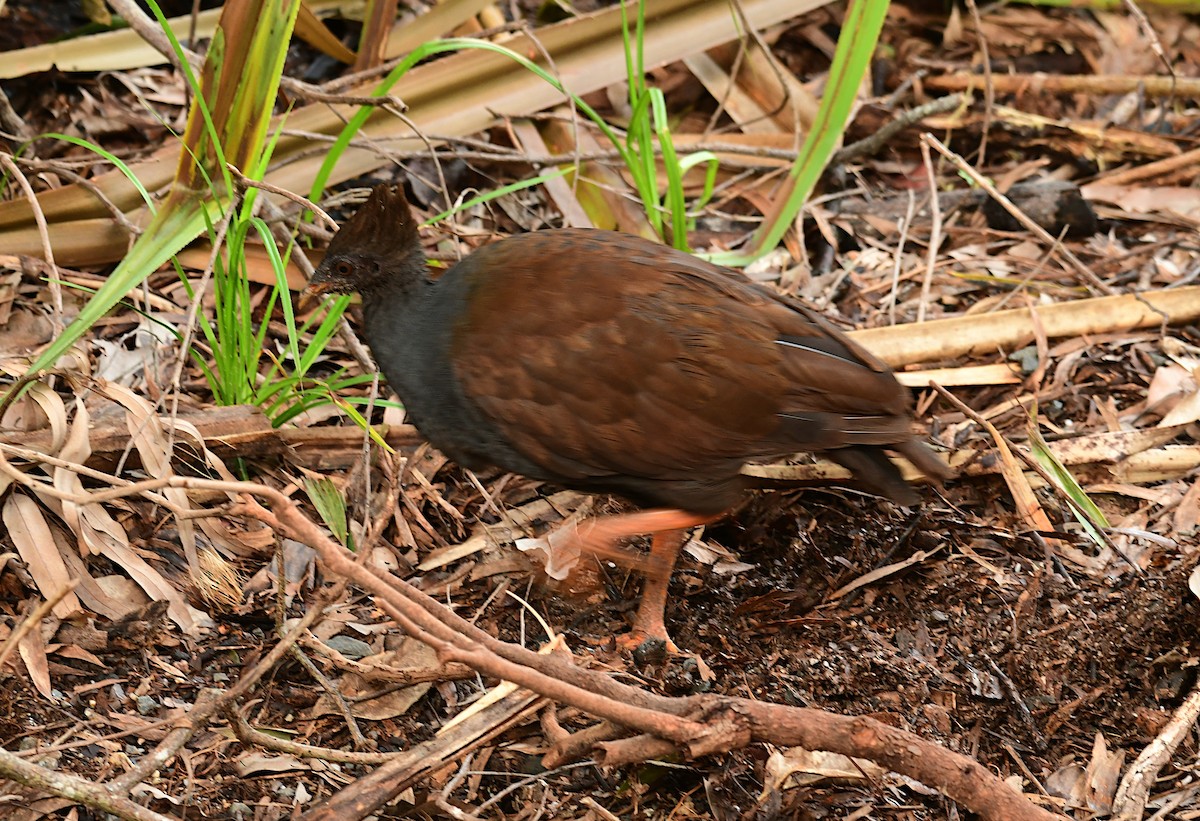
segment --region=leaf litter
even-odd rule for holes
[[[928,256],[930,219],[916,135],[952,131],[957,150],[972,152],[988,128],[983,168],[991,178],[1077,178],[1104,231],[1061,241],[1108,286],[1184,293],[1195,284],[1196,164],[1160,166],[1193,148],[1185,125],[1197,102],[1183,94],[1175,110],[1132,89],[1104,97],[1040,91],[1038,75],[1135,77],[1160,71],[1133,16],[1004,6],[973,16],[895,6],[886,32],[891,91],[922,73],[927,90],[974,82],[980,36],[1008,74],[1026,82],[989,109],[979,98],[951,114],[935,114],[853,167],[860,184],[833,201],[815,203],[798,268],[760,270],[860,328],[906,325],[918,315],[983,319],[1005,309],[1030,309],[1042,327],[960,349],[956,333],[898,367],[913,387],[923,419],[964,478],[928,492],[918,514],[823,486],[760,493],[690,546],[674,581],[668,619],[680,644],[703,659],[638,660],[617,653],[607,638],[622,627],[638,578],[606,563],[554,582],[512,544],[536,540],[588,502],[515,476],[476,475],[402,447],[394,465],[355,463],[359,444],[321,454],[341,466],[302,461],[294,449],[231,462],[214,454],[238,432],[206,435],[161,405],[162,371],[135,368],[139,346],[164,341],[124,337],[143,323],[127,311],[96,327],[94,344],[4,413],[8,462],[58,493],[2,475],[4,536],[0,562],[0,641],[34,601],[78,584],[21,643],[0,698],[0,746],[33,740],[72,772],[103,778],[101,755],[139,757],[206,685],[225,687],[277,640],[280,591],[292,617],[311,606],[331,608],[307,647],[319,673],[286,663],[256,693],[250,722],[322,748],[350,748],[349,716],[379,751],[429,750],[437,729],[497,687],[414,649],[370,600],[349,590],[333,605],[318,598],[323,580],[308,556],[229,512],[235,496],[163,486],[146,495],[91,501],[112,483],[198,475],[230,480],[246,471],[300,499],[307,481],[332,481],[346,493],[346,538],[368,547],[361,560],[402,574],[494,635],[538,645],[541,630],[508,591],[518,592],[580,657],[669,696],[715,689],[875,718],[964,750],[1071,818],[1111,812],[1135,763],[1159,739],[1172,744],[1141,801],[1146,815],[1186,818],[1200,812],[1192,780],[1197,752],[1187,716],[1195,697],[1196,534],[1200,501],[1195,323],[1139,329],[1108,309],[1086,331],[1056,335],[1049,306],[1087,294],[1086,282],[1025,230],[991,228],[978,204],[944,207],[943,243]],[[532,713],[464,758],[461,749],[403,795],[436,818],[444,796],[476,808],[497,795],[487,817],[533,817],[537,805],[559,818],[951,817],[956,811],[941,794],[850,760],[806,750],[751,747],[710,760],[653,763],[614,773],[590,767],[547,773],[506,794],[539,760],[551,732]],[[186,798],[205,817],[228,817],[238,801],[278,818],[367,770],[333,770],[288,748],[251,748],[214,728],[189,742],[190,771],[174,761],[148,789],[164,813]],[[143,98],[178,118],[182,86],[164,69],[133,69],[102,90],[21,86],[16,97],[31,120],[42,100],[40,129],[60,128],[74,105],[73,132],[129,154],[149,153]],[[13,275],[0,356],[7,374],[46,336],[35,320],[46,285],[5,260]],[[562,189],[553,202],[529,193],[498,208],[478,206],[455,218],[468,237],[554,225]],[[771,56],[792,77],[821,77],[821,11],[770,32]],[[764,196],[753,180],[726,179],[728,190],[701,219],[697,237],[732,243]],[[713,116],[712,65],[675,63],[656,72],[678,110]],[[1088,538],[1067,501],[1024,460],[1043,456],[1050,475],[1068,471],[1111,528],[1102,528],[1117,550]],[[1194,20],[1162,11],[1151,20],[1181,67],[1200,64]],[[124,425],[129,448],[101,470],[89,438],[103,415]],[[827,468],[807,463],[754,468],[764,479],[819,483]],[[940,380],[971,412],[924,388],[923,372],[975,369],[961,381]],[[197,374],[185,368],[179,404],[203,410],[211,400]],[[174,274],[150,280],[154,297],[185,311]],[[513,173],[503,161],[447,162],[461,175]],[[42,436],[44,460],[21,455],[21,437]],[[866,136],[873,112],[865,106],[846,142]],[[553,720],[581,730],[586,717],[565,708]],[[301,435],[327,427],[330,414],[313,414]],[[64,714],[81,722],[89,719],[63,737],[57,722]],[[716,116],[733,138],[741,113]],[[483,136],[500,143],[522,130],[498,128]],[[354,367],[350,353],[335,344],[329,359]],[[526,709],[496,696],[510,718]],[[65,163],[83,156],[63,147],[54,158]],[[166,624],[147,607],[166,605]],[[904,222],[909,247],[895,248]]]

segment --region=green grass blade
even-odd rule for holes
[[[31,366],[31,372],[41,371],[49,368],[104,315],[147,277],[177,253],[203,231],[207,219],[215,212],[219,214],[224,204],[218,201],[179,200],[174,207],[163,207],[152,220],[146,231],[93,297],[83,308],[75,320],[45,350]]]
[[[711,261],[725,265],[744,266],[774,249],[791,226],[814,188],[841,138],[873,55],[889,6],[887,0],[850,0],[830,70],[829,79],[814,122],[791,169],[788,182],[778,202],[755,233],[749,251],[708,255]]]
[[[564,176],[570,172],[570,168],[555,169],[525,180],[520,180],[471,198],[429,219],[424,225],[435,224],[476,205],[488,202],[514,192],[530,188],[544,183],[549,180]]]
[[[1036,423],[1036,411],[1032,412],[1027,430],[1031,452],[1035,459],[1047,472],[1058,488],[1070,498],[1074,504],[1070,506],[1073,513],[1093,542],[1103,549],[1108,543],[1100,531],[1111,526],[1105,515],[1087,494],[1065,465],[1058,459],[1042,437]]]
[[[349,532],[347,514],[344,498],[334,483],[327,477],[305,479],[304,485],[307,494],[324,523],[341,543],[349,546]]]
[[[373,91],[376,96],[386,95],[400,78],[417,63],[435,54],[471,49],[491,51],[505,56],[565,94],[569,94],[559,81],[540,66],[506,47],[486,41],[458,38],[447,39],[428,42],[417,48],[401,61]],[[330,148],[310,190],[309,198],[315,201],[320,199],[334,167],[354,137],[374,111],[373,106],[362,106],[350,119]],[[628,166],[630,160],[615,130],[585,101],[574,95],[570,95],[574,105],[588,117],[617,148]]]
[[[153,198],[133,172],[120,158],[98,145],[87,140],[69,135],[56,132],[50,132],[40,135],[38,139],[52,139],[73,144],[93,152],[107,161],[130,181],[146,204],[151,214],[155,212],[156,208]]]

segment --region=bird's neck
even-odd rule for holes
[[[408,327],[421,312],[421,305],[429,294],[434,283],[429,277],[422,257],[411,260],[412,264],[403,266],[383,277],[377,284],[361,293],[363,314],[369,336],[386,327],[396,329]]]

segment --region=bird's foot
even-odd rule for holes
[[[648,635],[646,631],[635,628],[629,633],[615,637],[617,645],[631,653],[634,663],[640,668],[654,667],[665,668],[668,664],[687,675],[695,678],[695,692],[705,692],[717,676],[700,654],[679,649],[669,637]]]
[[[635,628],[629,632],[616,636],[615,641],[618,648],[632,653],[641,660],[650,663],[665,661],[666,657],[681,654],[679,649],[666,633],[665,629],[653,634],[642,629]]]

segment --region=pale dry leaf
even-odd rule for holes
[[[1189,536],[1197,532],[1200,527],[1200,477],[1196,477],[1191,483],[1173,514],[1173,531],[1181,536]]]
[[[1088,763],[1086,773],[1087,777],[1086,792],[1087,805],[1096,812],[1108,813],[1111,809],[1125,755],[1124,750],[1109,751],[1102,734],[1098,732],[1095,737],[1091,759]]]
[[[244,777],[264,773],[278,773],[296,771],[306,771],[311,768],[299,758],[290,755],[268,754],[252,752],[238,757],[234,763],[238,774]]]
[[[592,497],[581,497],[572,491],[565,494],[557,494],[547,500],[549,509],[561,515],[566,510],[572,511],[548,532],[537,538],[516,538],[514,544],[520,551],[538,553],[548,576],[560,581],[565,580],[582,556],[577,533],[580,523],[590,515],[593,505]],[[534,503],[521,507],[520,512],[512,510],[507,518],[518,526],[526,514],[535,507]],[[489,534],[498,532],[489,528]]]
[[[81,504],[75,501],[46,498],[46,503],[57,508],[63,520],[76,536],[83,555],[102,555],[124,570],[152,599],[169,602],[169,615],[181,629],[191,632],[211,622],[207,616],[189,606],[175,587],[133,550],[123,527],[99,504]],[[85,462],[91,451],[88,439],[89,414],[81,400],[77,405],[75,418],[61,455],[70,462]],[[88,495],[78,475],[67,468],[56,467],[53,472],[56,489],[80,497]],[[111,610],[114,605],[106,603],[105,610]]]
[[[943,40],[943,44],[961,44],[964,40],[965,29],[962,12],[958,5],[952,6],[942,33]]]
[[[1089,494],[1103,493],[1124,496],[1149,502],[1156,506],[1172,505],[1177,503],[1182,495],[1173,485],[1162,485],[1155,487],[1146,487],[1134,484],[1114,482],[1089,483],[1087,487]]]
[[[130,796],[140,796],[145,795],[161,801],[169,802],[175,806],[179,806],[184,803],[180,799],[170,795],[158,788],[141,781],[130,790]]]
[[[1200,216],[1200,190],[1186,187],[1133,185],[1116,185],[1099,182],[1082,186],[1081,191],[1088,200],[1098,200],[1114,204],[1133,215],[1173,213],[1188,219]]]
[[[1160,427],[1169,427],[1183,425],[1188,425],[1200,419],[1200,393],[1193,385],[1193,390],[1179,401],[1163,418],[1159,424]]]
[[[92,357],[84,342],[79,342],[60,357],[54,365],[53,372],[64,375],[70,380],[83,385],[91,380],[91,367]]]
[[[6,260],[14,258],[0,254],[0,269],[18,268],[15,270],[5,270],[0,276],[0,358],[18,355],[29,350],[30,346],[12,332],[21,328],[37,315],[27,311],[18,311],[16,322],[11,321],[19,284],[22,278],[19,260],[15,266],[5,264]]]
[[[1195,346],[1177,337],[1169,336],[1162,339],[1161,345],[1163,352],[1173,359],[1176,363],[1190,372],[1195,373],[1200,367],[1200,346]]]
[[[45,643],[40,630],[34,629],[26,633],[21,639],[18,645],[18,651],[36,689],[48,700],[53,700],[53,688],[49,672]]]
[[[738,561],[738,555],[714,542],[703,541],[699,539],[690,539],[683,548],[684,552],[701,564],[712,565],[721,560],[730,561]]]
[[[776,751],[771,754],[766,765],[766,782],[759,801],[764,800],[769,793],[783,788],[786,782],[794,786],[803,786],[830,779],[856,782],[883,777],[885,770],[877,764],[863,759],[856,759],[837,753],[796,747],[781,751]]]
[[[84,401],[77,401],[75,413],[66,440],[57,454],[61,459],[78,464],[85,464],[92,451],[89,438],[90,418]],[[86,526],[79,521],[84,507],[74,500],[60,499],[60,515],[64,523],[80,539],[83,554],[94,555],[100,552],[94,543],[95,536],[83,533]],[[77,473],[67,467],[53,467],[52,478],[54,488],[66,494],[85,497],[87,494]]]
[[[368,566],[378,571],[386,574],[399,571],[400,564],[392,550],[381,547],[373,548],[368,558]]]
[[[26,400],[34,402],[51,430],[52,438],[50,453],[57,454],[63,446],[68,436],[68,418],[65,405],[61,397],[47,386],[39,382],[31,385],[26,394]],[[33,430],[43,427],[37,422],[39,418],[34,410],[27,403],[22,403],[25,407],[25,411],[22,415],[24,423],[23,430]]]
[[[1037,499],[1029,480],[1016,456],[1012,452],[1007,441],[991,422],[985,422],[985,429],[993,439],[999,456],[1000,472],[1008,487],[1019,514],[1029,529],[1046,532],[1053,529],[1048,516]]]
[[[461,544],[452,545],[432,551],[418,566],[419,570],[428,571],[447,565],[497,544],[515,543],[521,550],[538,550],[545,553],[550,549],[544,538],[531,538],[537,525],[552,523],[556,525],[569,515],[566,511],[574,511],[578,517],[584,517],[591,509],[591,499],[573,491],[561,491],[548,498],[539,498],[507,511],[499,523],[477,526],[469,538]]]
[[[355,717],[370,720],[382,720],[404,715],[430,688],[432,683],[423,683],[397,689],[387,686],[382,682],[373,682],[361,674],[352,672],[345,674],[339,684],[339,691],[352,705],[352,711]],[[415,639],[406,636],[397,649],[361,659],[359,664],[364,667],[385,667],[393,669],[408,670],[432,668],[439,664],[435,650]],[[329,695],[323,693],[308,714],[313,717],[340,712]],[[380,695],[371,697],[372,692]]]
[[[60,648],[53,653],[56,658],[86,663],[93,666],[98,670],[106,670],[108,666],[103,660],[96,655],[85,648],[77,645],[68,645]]]
[[[149,603],[150,599],[140,587],[131,579],[127,576],[119,574],[112,574],[95,578],[95,582],[103,592],[115,599],[123,602],[128,612],[138,609]]]
[[[282,545],[287,589],[291,595],[298,594],[303,584],[308,583],[313,583],[316,571],[317,553],[314,549],[307,545],[292,539],[284,539]]]
[[[29,311],[17,310],[4,320],[0,329],[0,358],[27,356],[37,348],[53,339],[54,335],[53,326],[48,317]],[[0,314],[3,314],[13,302],[0,303]]]
[[[92,342],[100,351],[97,364],[96,377],[114,383],[132,385],[134,375],[141,371],[145,365],[145,352],[136,349],[130,350],[120,341],[97,339]]]
[[[1040,242],[1035,242],[1027,240],[1016,244],[1007,249],[1006,256],[1012,258],[1032,261],[1042,259],[1045,253],[1044,248]]]
[[[454,563],[466,557],[485,550],[494,542],[488,525],[479,525],[465,542],[431,551],[430,555],[418,565],[418,569],[426,571]]]
[[[713,542],[707,542],[691,538],[682,551],[700,563],[712,567],[714,573],[718,575],[733,575],[753,570],[755,565],[740,561],[738,555]]]
[[[168,615],[183,631],[191,633],[212,625],[212,620],[208,615],[190,606],[172,583],[165,578],[133,549],[121,529],[122,539],[100,538],[97,543],[101,554],[118,566],[153,600],[167,601],[169,605]],[[110,519],[115,527],[120,528],[118,524]]]
[[[155,361],[157,352],[169,343],[174,343],[173,330],[143,316],[137,328],[114,341],[96,339],[92,341],[101,351],[95,373],[96,378],[130,387],[135,384],[135,377]]]
[[[1195,380],[1191,372],[1177,364],[1171,364],[1156,369],[1146,393],[1145,402],[1145,412],[1154,412],[1163,413],[1170,409],[1179,399],[1196,390]]]
[[[192,677],[179,667],[169,662],[160,655],[147,656],[147,661],[175,682],[181,685],[185,684],[190,681]]]
[[[265,524],[252,521],[246,523],[244,528],[231,532],[218,517],[205,517],[197,520],[201,531],[213,547],[223,554],[242,557],[260,556],[263,550],[274,544],[274,536]],[[218,456],[206,447],[203,436],[192,422],[178,418],[175,422],[175,435],[178,443],[187,443],[202,459],[215,476],[223,481],[234,482],[238,480]],[[230,501],[237,502],[237,494],[226,493]]]
[[[1174,281],[1184,276],[1185,272],[1176,261],[1166,258],[1160,257],[1156,257],[1153,261],[1157,277],[1156,278],[1160,280]]]
[[[78,583],[75,591],[83,604],[91,611],[115,621],[148,602],[148,598],[128,577],[115,575],[97,578],[92,577],[86,564],[76,551],[65,544],[60,544],[60,551],[71,575]],[[55,532],[56,540],[66,541],[66,535]]]
[[[171,449],[161,421],[155,414],[153,408],[142,398],[123,386],[105,382],[101,387],[102,392],[127,410],[127,423],[134,446],[137,450],[147,473],[156,478],[167,478],[175,475],[170,464]],[[190,571],[193,575],[200,577],[203,573],[198,554],[194,524],[190,519],[179,518],[176,523],[179,536]],[[185,489],[167,487],[159,491],[180,510],[191,510],[191,505]]]
[[[544,565],[544,571],[549,577],[559,581],[565,580],[578,563],[582,555],[579,539],[575,535],[575,524],[568,527],[558,527],[543,537],[517,539],[515,545],[520,551],[538,553]]]
[[[24,493],[17,492],[10,495],[4,503],[2,518],[8,534],[43,596],[49,597],[55,595],[70,583],[70,575],[51,535],[51,529],[37,503]],[[81,611],[81,605],[74,592],[69,592],[54,605],[53,612],[59,618],[65,619]]]
[[[0,497],[2,497],[14,483],[13,478],[6,473],[0,473]]]

